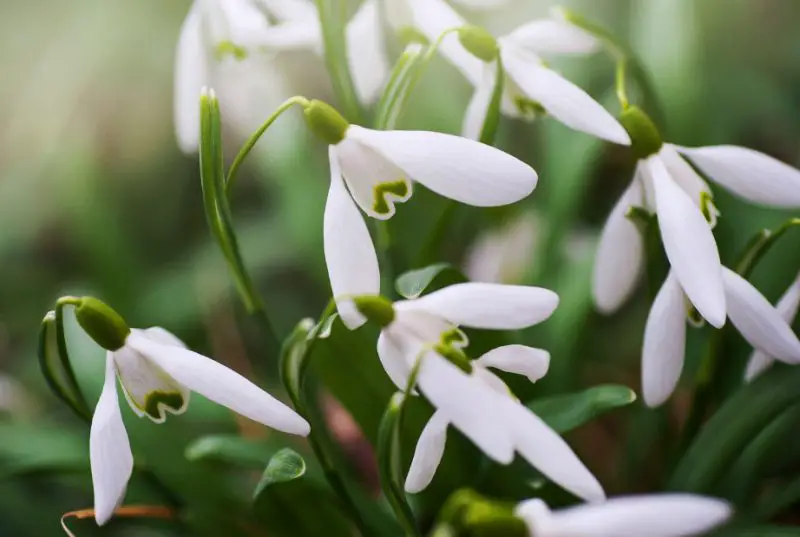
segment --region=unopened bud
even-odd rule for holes
[[[353,298],[353,302],[357,310],[370,321],[384,328],[391,324],[395,318],[395,310],[391,301],[379,295],[364,295]]]
[[[316,100],[311,100],[305,108],[304,112],[308,126],[314,134],[330,145],[336,145],[343,140],[350,125],[342,115],[330,105],[322,101]]]
[[[636,158],[642,160],[658,153],[663,145],[663,141],[657,128],[651,119],[637,106],[630,106],[621,113],[620,118],[620,122],[628,133],[631,139],[631,147]]]
[[[122,317],[106,304],[93,297],[82,297],[76,306],[75,313],[78,322],[85,332],[99,345],[108,351],[115,351],[124,346],[127,338],[131,331]]]
[[[499,51],[499,46],[496,39],[487,31],[482,28],[475,26],[466,26],[458,29],[458,37],[463,47],[474,56],[483,61],[488,63],[493,61],[498,57]]]

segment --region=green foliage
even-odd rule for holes
[[[557,396],[553,396],[536,400],[528,404],[529,408],[556,431],[563,434],[577,428],[611,410],[631,404],[636,400],[636,393],[624,386],[614,385],[595,386],[579,393]]]

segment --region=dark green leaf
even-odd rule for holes
[[[405,298],[410,299],[417,298],[427,291],[431,291],[449,285],[466,281],[466,279],[458,269],[447,263],[438,263],[421,268],[409,271],[399,276],[395,282],[395,286],[398,293]],[[429,290],[429,287],[435,288]]]
[[[0,459],[0,475],[7,476],[26,474],[45,471],[76,472],[89,471],[89,457],[88,444],[85,437],[70,430],[45,424],[37,426],[18,423],[0,423]]]
[[[527,406],[557,432],[562,434],[574,429],[611,410],[628,405],[636,400],[636,394],[629,388],[619,385],[600,385],[578,393],[544,398],[531,402]]]
[[[300,478],[304,476],[306,472],[306,463],[300,455],[288,448],[284,448],[274,455],[270,460],[254,492],[254,497],[258,498],[266,488],[276,484],[286,483]]]
[[[202,437],[189,444],[185,452],[186,458],[192,461],[209,461],[249,467],[262,467],[278,449],[270,442],[256,441],[232,435],[212,435]]]
[[[744,387],[726,401],[713,417],[703,427],[679,463],[670,482],[670,489],[701,493],[709,490],[729,470],[730,466],[752,440],[780,414],[800,401],[800,369],[777,366],[750,384]]]

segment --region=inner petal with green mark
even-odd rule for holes
[[[163,423],[166,419],[168,413],[176,415],[185,412],[189,401],[189,391],[177,382],[159,367],[142,355],[130,349],[124,347],[113,353],[115,366],[127,401],[134,412],[140,417],[146,416],[156,423]]]
[[[412,183],[401,169],[372,149],[356,141],[345,139],[336,146],[336,148],[344,179],[353,198],[362,210],[368,215],[377,219],[386,220],[395,214],[395,203],[408,201],[412,194]]]

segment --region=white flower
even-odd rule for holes
[[[377,257],[367,227],[357,208],[371,217],[383,220],[390,218],[395,212],[395,203],[407,201],[411,197],[414,180],[439,194],[460,202],[481,207],[505,205],[521,200],[532,192],[537,182],[536,172],[521,161],[493,147],[455,136],[428,131],[376,131],[352,125],[347,128],[342,140],[329,148],[331,183],[324,216],[324,250],[332,288],[343,322],[351,329],[363,325],[364,319],[345,298],[358,295],[374,295],[379,293],[379,271]]]
[[[791,325],[796,316],[800,307],[800,274],[798,276],[779,300],[776,305],[776,309],[782,318],[787,324]],[[771,366],[775,359],[774,357],[760,350],[755,349],[750,357],[746,368],[745,379],[749,382],[759,375]]]
[[[254,58],[268,58],[272,53],[307,51],[322,56],[323,48],[319,19],[315,6],[310,0],[258,0],[263,12],[251,0],[195,0],[182,26],[176,52],[174,105],[176,136],[182,151],[192,153],[197,151],[199,131],[199,97],[202,86],[222,88],[229,78],[233,78],[231,92],[235,93],[240,86],[260,95],[259,99],[272,101],[279,97],[275,105],[287,97],[281,69],[270,64],[270,85],[252,83],[264,65],[251,63]],[[366,0],[348,24],[346,32],[349,65],[359,99],[366,104],[377,99],[390,69],[385,52],[376,0]],[[237,94],[230,104],[242,101],[241,95]],[[271,25],[265,13],[270,15],[277,23]],[[235,69],[236,64],[244,64],[244,69]]]
[[[583,30],[565,21],[552,19],[543,19],[528,23],[498,39],[499,53],[506,76],[501,110],[503,114],[515,118],[534,119],[542,110],[568,127],[618,144],[630,145],[630,137],[620,123],[604,108],[583,90],[544,64],[541,54],[585,54],[593,52],[600,46],[598,40]],[[478,139],[487,114],[496,79],[496,61],[482,65],[483,72],[478,81],[473,83],[476,89],[465,116],[462,133],[466,137]]]
[[[182,414],[187,407],[191,390],[248,418],[284,432],[306,436],[310,432],[309,424],[291,409],[240,375],[213,360],[188,350],[178,338],[161,328],[150,328],[146,330],[131,330],[123,347],[107,354],[104,386],[93,416],[90,435],[90,453],[96,522],[101,525],[107,522],[122,499],[133,468],[133,459],[119,404],[116,385],[118,378],[131,409],[139,416],[146,416],[156,423],[163,423],[168,414]]]
[[[623,195],[611,214],[602,232],[595,265],[593,291],[595,303],[601,312],[610,313],[618,309],[633,292],[644,261],[643,241],[636,227],[625,215],[630,206],[640,206],[657,213],[666,252],[680,282],[692,302],[711,325],[718,326],[724,321],[725,309],[718,252],[708,224],[701,218],[703,209],[714,219],[714,209],[706,202],[710,200],[710,190],[707,184],[681,156],[686,156],[711,179],[739,196],[756,203],[777,207],[800,207],[800,171],[759,152],[735,146],[720,146],[688,148],[664,144],[656,155],[639,162],[633,182]]]
[[[418,299],[398,302],[394,305],[395,319],[382,330],[378,340],[378,354],[386,372],[398,387],[405,389],[409,374],[417,360],[421,360],[417,381],[420,390],[437,409],[420,438],[406,485],[409,491],[420,491],[430,482],[444,450],[446,426],[453,425],[480,447],[488,456],[501,463],[510,463],[515,451],[555,482],[579,496],[592,501],[604,499],[602,487],[562,439],[540,419],[513,397],[501,380],[489,371],[489,367],[525,375],[533,382],[545,374],[550,356],[544,351],[517,345],[502,347],[488,353],[476,362],[467,362],[463,350],[468,344],[467,337],[458,327],[506,330],[521,329],[541,322],[549,317],[558,305],[558,296],[543,288],[478,283],[452,285]],[[449,356],[472,370],[470,375],[442,356]]]
[[[516,514],[524,520],[532,537],[684,537],[703,533],[726,521],[733,514],[730,505],[721,500],[689,494],[656,494],[614,498],[598,505],[584,505],[553,511],[540,499],[527,500],[516,507]]]
[[[679,380],[684,361],[687,310],[688,303],[673,269],[668,276],[656,297],[647,320],[643,344],[642,381],[643,396],[647,405],[653,407],[661,404],[672,394]],[[724,267],[722,273],[723,286],[728,305],[727,314],[733,324],[747,341],[755,348],[776,359],[792,364],[800,363],[800,342],[778,310],[771,306],[761,293],[741,276]]]

